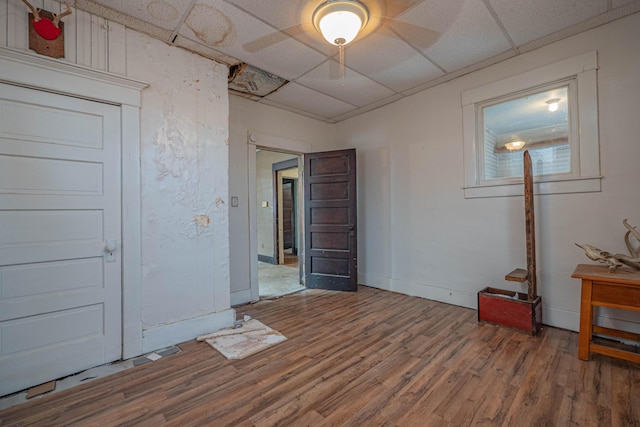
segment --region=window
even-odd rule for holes
[[[515,97],[511,96],[487,103],[479,104],[477,110],[478,115],[479,147],[483,151],[481,164],[483,173],[481,181],[485,183],[507,183],[513,180],[519,181],[523,175],[523,150],[529,150],[531,156],[534,176],[572,174],[570,141],[576,140],[576,135],[570,135],[569,114],[576,107],[568,105],[574,103],[575,96],[568,97],[575,91],[568,88],[575,86],[575,79],[553,85],[549,88],[532,90]]]
[[[535,190],[537,194],[600,191],[599,151],[597,115],[596,74],[597,63],[596,53],[592,52],[538,69],[530,72],[464,92],[462,97],[463,107],[465,158],[465,198],[522,195],[523,151],[528,150],[532,159]]]

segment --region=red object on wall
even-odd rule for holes
[[[36,28],[38,23],[42,22],[45,18],[52,23],[54,18],[53,13],[43,10],[39,10],[39,15],[40,19],[37,23],[33,14],[29,13],[29,48],[42,55],[45,55],[54,58],[62,58],[65,56],[64,49],[64,23],[60,21],[58,25],[59,35],[52,40],[47,39],[38,33]]]
[[[494,323],[514,328],[528,333],[532,335],[537,335],[542,329],[542,312],[541,297],[537,296],[531,303],[527,299],[527,294],[488,287],[478,292],[478,320]]]
[[[61,30],[59,27],[55,26],[51,20],[43,17],[41,17],[37,22],[34,18],[32,21],[32,24],[36,32],[43,38],[47,40],[54,40],[60,36]]]

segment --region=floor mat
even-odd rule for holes
[[[241,327],[229,327],[216,332],[198,337],[196,341],[205,341],[228,359],[242,359],[288,339],[285,336],[265,325],[257,320],[253,319],[245,322],[240,323]]]

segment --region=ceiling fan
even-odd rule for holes
[[[379,34],[389,37],[396,37],[421,49],[425,49],[431,46],[439,38],[440,32],[393,19],[423,0],[327,0],[317,4],[313,9],[306,7],[301,13],[301,22],[297,24],[272,33],[243,45],[243,49],[248,52],[253,53],[280,42],[288,38],[298,38],[304,35],[313,36],[321,34],[325,41],[338,48],[340,67],[340,77],[344,86],[344,47],[355,40],[361,40],[373,33],[384,28]],[[313,6],[314,1],[308,3]]]

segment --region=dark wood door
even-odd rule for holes
[[[357,291],[357,222],[356,199],[356,151],[351,149],[338,151],[304,154],[305,236],[305,284],[307,288],[317,288],[344,291]]]

